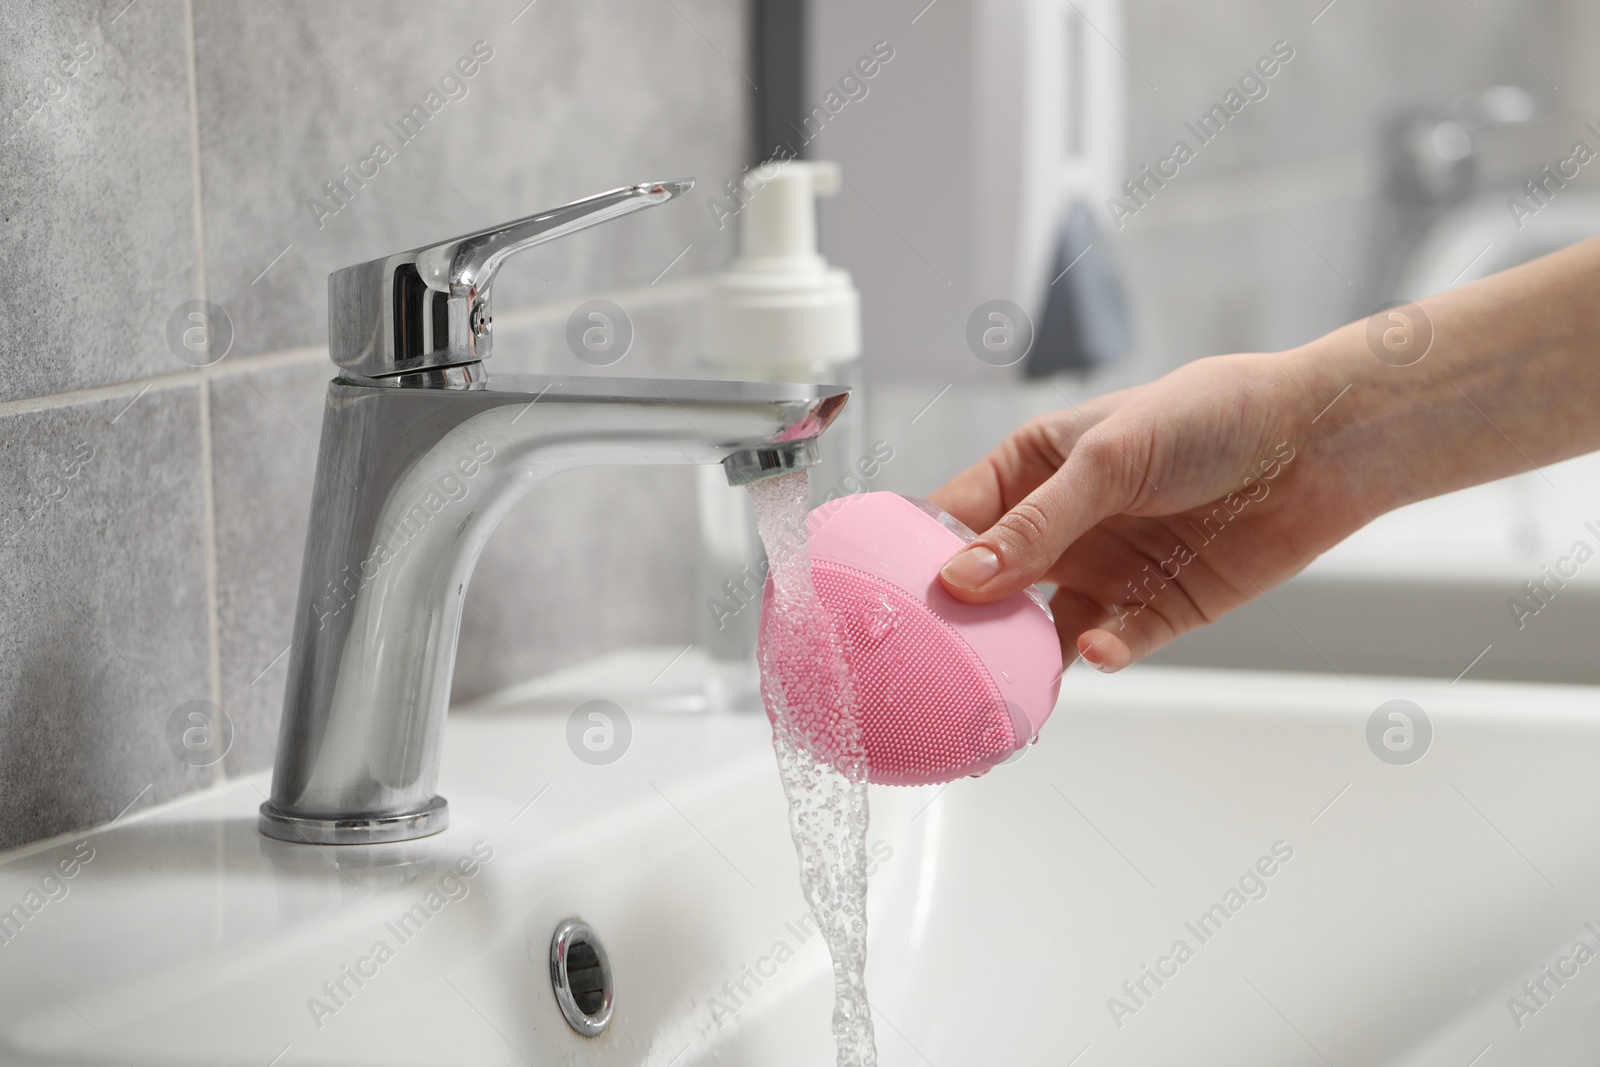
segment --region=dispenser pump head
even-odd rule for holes
[[[861,350],[859,296],[847,271],[831,266],[818,250],[816,198],[838,194],[843,183],[840,167],[834,162],[788,160],[767,162],[749,171],[743,180],[743,206],[738,216],[740,254],[729,270],[719,277],[706,301],[705,355],[715,363],[729,367],[813,367],[858,359]]]
[[[826,262],[818,255],[815,198],[836,195],[841,187],[841,171],[837,163],[791,161],[772,165],[776,173],[764,177],[760,167],[748,173],[744,183],[749,198],[741,222],[741,260],[783,260],[782,269],[825,268]]]

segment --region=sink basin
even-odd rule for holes
[[[1384,515],[1327,552],[1263,600],[1253,601],[1156,652],[1156,660],[1169,665],[1294,669],[1348,673],[1426,675],[1451,679],[1469,669],[1471,678],[1589,684],[1600,682],[1600,664],[1594,654],[1594,635],[1600,631],[1600,573],[1580,568],[1558,588],[1546,576],[1554,566],[1569,571],[1576,541],[1595,549],[1600,539],[1589,527],[1600,529],[1600,452],[1409,505]],[[1546,603],[1531,598],[1524,587],[1527,582],[1548,581]],[[1510,606],[1513,598],[1536,612],[1519,615]]]
[[[1442,1065],[1591,1064],[1600,1058],[1600,963],[1574,964],[1573,942],[1600,943],[1600,804],[1600,697],[1590,688],[1142,668],[1111,678],[1074,670],[1039,744],[987,777],[941,787],[873,791],[870,987],[882,1064]],[[268,841],[254,827],[266,776],[245,778],[78,837],[55,839],[0,857],[0,908],[20,904],[27,918],[0,927],[0,1061],[9,1064],[518,1064],[809,1067],[831,1062],[829,961],[807,922],[763,715],[649,711],[668,649],[625,653],[451,715],[440,784],[453,825],[436,837],[394,846],[311,847]],[[582,1038],[563,1021],[548,980],[550,933],[567,917],[585,920],[609,950],[616,1014],[603,1037]],[[618,761],[592,766],[569,747],[569,715],[581,701],[602,695],[631,711],[631,743]],[[1413,747],[1400,755],[1367,738],[1374,709],[1399,698],[1424,708],[1432,738],[1413,712]],[[1515,1018],[1506,1002],[1547,966],[1575,971]],[[682,686],[692,656],[659,683]]]

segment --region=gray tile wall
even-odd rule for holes
[[[1594,94],[1574,90],[1594,65],[1593,19],[1584,0],[1406,0],[1392,3],[1355,0],[1197,4],[1180,0],[1127,0],[1128,173],[1165,155],[1179,136],[1194,143],[1182,125],[1208,109],[1278,40],[1290,41],[1296,56],[1271,80],[1267,97],[1250,104],[1115,236],[1130,283],[1139,335],[1132,377],[1144,380],[1200,356],[1235,351],[1271,351],[1297,345],[1371,310],[1386,297],[1384,273],[1412,220],[1386,211],[1384,162],[1378,140],[1385,125],[1403,108],[1439,105],[1498,84],[1524,87],[1536,97],[1544,117],[1528,129],[1486,138],[1487,184],[1518,183],[1563,154],[1591,113]]]
[[[335,268],[636,180],[692,175],[713,190],[741,171],[747,146],[746,13],[739,1],[499,0],[429,6],[396,2],[332,5],[303,0],[11,0],[0,16],[0,410],[0,826],[0,849],[108,820],[123,812],[271,765],[326,380],[326,275]],[[478,569],[464,626],[456,693],[467,696],[561,666],[620,642],[688,640],[693,628],[687,559],[694,528],[688,473],[629,470],[555,479],[508,517]],[[693,364],[693,302],[731,248],[699,196],[533,251],[508,267],[496,289],[498,369],[584,371],[562,344],[564,319],[579,299],[604,292],[633,314],[638,338],[619,372],[679,373]],[[225,359],[197,369],[168,342],[169,317],[186,300],[219,304],[233,331]],[[175,755],[191,700],[221,705],[233,729],[225,759]],[[446,102],[416,137],[402,146],[386,127],[477,48],[474,76],[446,84]],[[322,187],[388,140],[395,157],[339,204]]]

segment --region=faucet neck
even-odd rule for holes
[[[513,504],[554,472],[601,464],[726,463],[731,481],[803,467],[815,454],[810,442],[834,420],[847,395],[841,388],[770,384],[610,378],[551,378],[504,375],[458,388],[336,380],[328,388],[271,799],[262,807],[261,830],[272,837],[329,844],[402,840],[438,831],[448,820],[447,808],[434,791],[466,589],[485,542]]]

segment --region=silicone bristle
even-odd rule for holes
[[[854,686],[870,781],[881,784],[912,785],[944,782],[984,772],[1014,753],[1028,738],[1018,736],[1013,715],[983,664],[954,627],[900,588],[863,571],[827,561],[814,560],[813,575],[817,595],[841,635]],[[825,752],[830,746],[816,734],[828,724],[806,721],[803,709],[795,709],[795,726]],[[779,660],[774,665],[781,680],[808,669],[807,663]]]

